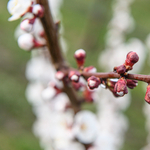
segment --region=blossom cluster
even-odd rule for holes
[[[82,49],[77,50],[74,55],[74,57],[77,63],[78,69],[70,68],[66,71],[63,67],[56,70],[52,64],[51,59],[46,43],[45,32],[40,23],[40,18],[44,17],[44,7],[33,0],[10,0],[8,3],[8,11],[13,15],[8,19],[11,21],[21,18],[23,18],[19,27],[25,32],[18,38],[18,45],[23,49],[32,53],[32,57],[27,65],[26,76],[30,83],[29,84],[26,91],[27,100],[33,105],[33,110],[37,118],[36,122],[34,124],[33,130],[35,134],[40,140],[41,146],[46,150],[97,150],[101,149],[110,150],[120,149],[124,139],[119,137],[123,136],[128,127],[128,121],[120,112],[126,109],[129,103],[124,97],[118,100],[114,99],[111,94],[103,91],[99,85],[111,91],[115,97],[121,97],[128,93],[128,88],[132,89],[137,86],[137,81],[128,79],[127,78],[128,71],[132,70],[134,65],[138,62],[139,58],[137,52],[130,51],[127,55],[124,63],[119,61],[120,66],[115,67],[114,63],[110,64],[106,64],[106,68],[110,68],[112,64],[114,68],[114,73],[117,73],[120,77],[119,79],[105,78],[101,78],[94,75],[90,76],[88,79],[83,76],[83,73],[91,73],[95,74],[98,70],[93,66],[84,67],[86,52]],[[116,54],[115,49],[118,48],[118,51],[123,48],[129,51],[133,43],[134,47],[138,43],[140,46],[139,50],[143,49],[143,45],[137,40],[132,41],[132,43],[129,47],[124,44],[124,35],[128,30],[130,31],[134,24],[133,20],[129,14],[128,8],[131,1],[129,0],[125,2],[121,0],[117,0],[118,3],[114,7],[114,16],[110,24],[110,30],[108,34],[109,35],[107,43],[108,49],[101,56],[105,58],[108,57],[108,51],[112,50],[112,57],[109,57],[110,59],[109,63],[115,59]],[[72,103],[64,89],[64,83],[82,96],[77,103],[79,104],[79,110],[75,111]],[[86,103],[94,103],[97,107],[96,114],[88,110],[83,110],[80,106]],[[150,85],[148,85],[145,100],[150,104]],[[30,51],[36,48],[36,51]],[[126,20],[122,20],[123,17]],[[129,99],[129,95],[127,99]]]

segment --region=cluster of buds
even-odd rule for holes
[[[20,1],[14,0],[10,0],[7,5],[7,8],[9,12],[12,16],[7,20],[12,21],[13,21],[18,19],[22,17],[26,14],[28,13],[32,13],[35,17],[39,17],[39,18],[43,17],[44,13],[44,7],[42,5],[38,4],[34,4],[34,1],[32,0],[18,0]]]
[[[133,65],[138,62],[139,58],[139,57],[136,52],[132,52],[132,51],[127,54],[126,59],[124,64],[114,68],[114,71],[121,75],[121,77],[116,83],[114,82],[108,81],[107,86],[112,92],[116,97],[123,96],[128,93],[128,91],[127,87],[131,89],[132,89],[137,86],[137,81],[135,80],[130,80],[125,78],[125,74],[126,75],[128,71],[133,69]]]
[[[23,17],[28,13],[32,14],[32,18],[26,18],[21,22],[20,27],[23,31],[27,32],[31,32],[33,28],[34,24],[36,20],[36,18],[42,18],[44,15],[44,8],[43,6],[39,4],[35,4],[33,0],[20,0],[18,1],[14,0],[10,0],[7,6],[8,10],[12,16],[7,20],[12,21],[13,21]],[[18,44],[20,47],[21,48],[27,51],[29,51],[33,49],[33,48],[37,48],[45,46],[45,42],[38,41],[34,35],[32,34],[27,33],[22,35],[21,35],[18,40]]]
[[[128,71],[133,69],[133,65],[138,62],[139,58],[139,57],[136,52],[132,52],[132,51],[128,53],[126,57],[125,63],[124,64],[114,68],[115,71],[119,74],[123,74]]]

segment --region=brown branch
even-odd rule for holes
[[[56,69],[57,70],[64,68],[68,70],[69,69],[69,65],[67,63],[64,58],[61,50],[59,44],[58,37],[57,28],[52,18],[51,12],[50,9],[48,0],[37,0],[37,3],[42,5],[44,8],[45,14],[44,12],[44,17],[42,18],[41,19],[42,24],[44,29],[47,42],[47,46],[50,54],[51,56],[52,62]],[[79,111],[80,107],[79,99],[73,88],[68,85],[65,81],[63,81],[64,85],[64,90],[65,92],[68,96],[72,104],[72,106],[75,112]]]
[[[82,74],[81,72],[82,76],[86,78],[86,79],[92,76],[95,76],[101,78],[106,78],[104,79],[111,78],[120,78],[121,77],[120,74],[114,72],[102,73],[92,73],[82,72]],[[124,76],[128,79],[141,81],[145,82],[150,83],[150,75],[146,75],[136,74],[128,74]]]
[[[56,69],[60,69],[58,68],[64,65],[67,66],[64,58],[61,51],[59,44],[58,38],[57,29],[54,22],[53,21],[53,20],[50,9],[48,0],[37,0],[37,3],[41,4],[44,8],[44,16],[45,17],[41,18],[41,20],[45,33],[47,42],[47,46],[52,57],[51,59],[52,59],[53,64],[54,64]]]

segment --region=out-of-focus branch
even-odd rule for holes
[[[48,0],[37,0],[37,3],[42,5],[44,8],[44,15],[41,19],[42,24],[44,29],[47,42],[47,45],[49,52],[50,53],[52,62],[56,69],[57,70],[64,68],[68,70],[69,69],[69,65],[68,64],[65,60],[64,58],[60,47],[59,44],[58,36],[57,27],[54,22],[52,17],[50,9]],[[70,84],[66,84],[65,80],[64,83],[64,90],[65,92],[68,96],[72,104],[72,106],[75,112],[77,112],[80,108],[80,104],[79,99],[73,88],[68,85]]]

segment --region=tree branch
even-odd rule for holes
[[[42,5],[44,8],[44,17],[41,18],[41,21],[44,29],[47,42],[47,46],[50,54],[51,56],[52,62],[56,69],[57,70],[64,68],[68,70],[69,69],[69,65],[68,64],[65,60],[63,56],[62,52],[60,48],[58,38],[57,27],[56,27],[54,22],[53,21],[50,9],[48,0],[37,0],[37,3]],[[80,107],[79,99],[73,88],[69,86],[70,85],[65,83],[67,82],[63,81],[64,85],[64,90],[65,92],[68,96],[72,104],[72,106],[75,112],[79,111]]]
[[[91,73],[84,72],[80,73],[84,76],[83,77],[87,78],[86,79],[92,76],[95,76],[101,78],[120,78],[121,77],[120,74],[114,72],[102,73]],[[145,82],[150,83],[150,75],[146,75],[136,74],[127,74],[125,75],[124,75],[127,79],[136,80]]]

